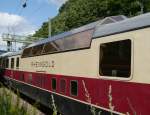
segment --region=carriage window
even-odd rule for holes
[[[2,58],[0,58],[0,67],[2,67]]]
[[[39,55],[51,53],[61,52],[65,51],[69,51],[78,49],[89,48],[91,44],[92,36],[94,29],[90,29],[82,32],[80,32],[67,36],[63,37],[59,37],[59,38],[53,41],[48,42],[44,44],[34,46],[32,49],[32,47],[24,49],[22,56],[23,58],[26,57]]]
[[[127,39],[129,40],[124,40],[115,42],[105,43],[100,45],[100,75],[104,76],[115,77],[121,77],[126,78],[130,76],[131,70],[131,40]]]
[[[92,37],[93,29],[89,30],[87,30],[83,32],[77,33],[70,36],[68,36],[64,38],[53,41],[53,43],[58,47],[56,48],[60,51],[65,51],[77,49],[86,48],[90,47],[91,42],[92,38],[91,40]]]
[[[55,44],[51,43],[46,43],[44,47],[44,49],[42,53],[45,53],[43,54],[48,53],[56,52],[57,50],[57,46],[56,48]]]
[[[66,91],[66,81],[63,79],[61,79],[60,84],[60,92],[65,93]]]
[[[39,55],[41,55],[43,48],[44,45],[42,45],[44,44],[33,47],[32,52],[32,56]]]
[[[51,83],[52,81],[52,89],[55,90],[56,90],[56,84],[57,86],[56,78],[52,78]]]
[[[4,57],[2,60],[2,67],[5,68],[5,64],[6,62]]]
[[[18,78],[22,81],[24,81],[24,73],[21,73],[20,78]]]
[[[28,48],[24,49],[22,56],[23,57],[29,57],[30,56],[32,51],[32,47],[30,48]]]
[[[6,58],[3,58],[3,68],[6,68]]]
[[[6,68],[9,68],[9,59],[6,59]]]
[[[71,81],[71,95],[76,96],[78,95],[78,85],[77,81]]]
[[[14,68],[14,58],[11,58],[11,68]]]
[[[16,68],[19,68],[19,57],[17,57],[16,62]]]
[[[32,74],[30,74],[32,73],[28,74],[28,83],[32,84]]]

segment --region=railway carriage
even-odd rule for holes
[[[5,69],[3,76],[7,82],[7,84],[33,99],[38,101],[44,105],[51,108],[56,108],[61,113],[65,115],[118,115],[122,114],[131,115],[149,115],[150,103],[150,57],[149,53],[150,49],[150,13],[131,18],[127,18],[123,16],[119,16],[109,17],[104,19],[64,33],[40,41],[32,44],[19,53],[11,53],[1,56],[1,68]]]

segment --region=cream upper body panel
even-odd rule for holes
[[[9,61],[8,68],[7,69],[17,70],[21,70],[20,65],[20,61],[21,55],[13,55],[15,56],[10,56],[8,57]],[[14,63],[12,68],[12,61],[11,63],[12,60],[10,59],[14,59]],[[19,58],[18,67],[17,66],[17,58]]]
[[[150,50],[150,32],[150,28],[144,28],[146,29],[142,29],[128,32],[118,34],[105,37],[104,37],[99,40],[97,39],[96,45],[97,44],[98,46],[98,44],[110,42],[122,40],[129,39],[131,40],[131,73],[130,77],[126,78],[115,77],[101,76],[100,77],[100,78],[105,79],[116,80],[120,80],[132,82],[146,83],[150,84],[150,77],[148,77],[150,74],[150,63],[149,65],[150,59],[150,54],[148,53]]]
[[[144,29],[140,31],[141,30],[136,31],[136,33],[134,35],[134,49],[133,56],[134,54],[133,66],[134,64],[133,73],[133,80],[131,81],[137,82],[146,83],[150,84],[150,76],[149,78],[150,74],[150,52],[149,54],[150,50],[150,28],[146,28],[148,29]]]
[[[90,77],[91,76],[95,77],[97,74],[98,68],[94,66],[97,64],[98,66],[97,54],[98,56],[97,52],[93,51],[95,49],[87,49],[85,50],[72,51],[68,52],[60,53],[45,55],[33,57],[26,58],[22,58],[21,63],[22,68],[24,71],[37,72],[43,72],[49,74],[67,75],[68,76]],[[44,63],[48,63],[44,65],[41,64]],[[97,70],[95,69],[97,68]]]
[[[36,72],[41,72],[49,74],[54,74],[70,76],[86,77],[90,78],[105,79],[122,80],[134,82],[149,83],[150,83],[150,77],[148,77],[150,74],[150,63],[149,65],[150,59],[150,54],[148,53],[150,50],[150,44],[149,46],[150,40],[149,38],[150,34],[150,28],[146,28],[144,29],[143,29],[127,32],[122,33],[108,36],[94,39],[92,40],[91,47],[88,49],[72,51],[60,53],[51,54],[32,57],[24,58],[21,59],[21,63],[20,67],[23,71]],[[123,78],[102,76],[99,75],[99,58],[101,54],[100,51],[100,44],[110,42],[122,40],[126,40],[124,39],[130,39],[132,44],[131,43],[132,49],[131,47],[132,52],[131,57],[131,75],[130,77],[125,79]]]

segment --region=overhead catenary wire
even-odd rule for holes
[[[18,13],[19,17],[22,13],[24,8],[27,7],[27,0],[25,0],[21,1],[21,2],[17,8],[15,12],[16,12],[17,15]],[[13,28],[14,24],[12,25],[8,24],[8,33],[11,33],[12,30],[13,34],[15,34],[15,29]],[[21,6],[21,7],[20,8],[20,6]],[[10,14],[11,14],[11,13],[10,12]]]
[[[18,14],[20,17],[21,13],[22,15],[23,9],[27,7],[27,0],[21,0],[19,4],[17,6],[15,11],[16,13],[14,14]],[[13,34],[15,35],[15,26],[14,28],[15,24],[8,23],[7,27],[8,33],[8,35],[12,33]],[[16,42],[15,44],[15,48],[14,48],[16,51]],[[11,49],[12,51],[12,46],[10,47]],[[11,12],[10,15],[12,14]]]
[[[27,6],[27,0],[24,0],[22,6],[22,8],[26,8]]]
[[[17,6],[19,7],[16,7],[15,13],[16,11],[15,15],[16,14],[20,16],[21,16],[24,10],[25,9],[29,6],[27,4],[28,0],[21,0],[19,4]],[[34,17],[36,13],[38,13],[43,7],[42,6],[44,5],[40,5],[36,8],[34,9],[36,10],[32,10],[34,11],[29,14],[32,16],[29,16],[31,20],[33,16]],[[12,27],[16,24],[12,24],[14,25],[8,23],[8,28],[7,26],[8,33],[12,34],[10,33],[15,34],[15,27]],[[35,24],[34,23],[34,22],[31,21],[31,23]],[[45,8],[45,7],[44,6],[44,8]],[[11,13],[10,12],[10,14],[11,14]]]
[[[44,5],[42,4],[40,5],[31,12],[28,16],[29,17],[31,17],[29,19],[32,25],[33,24],[34,26],[34,23],[32,19],[34,18],[37,13],[39,13],[39,12],[42,8],[46,8],[42,6]],[[48,17],[48,23],[49,21],[50,17],[49,19]]]
[[[46,8],[42,6],[44,5],[40,4],[42,5],[38,5],[40,6],[34,9],[36,10],[32,10],[34,11],[32,12],[27,16],[29,17],[31,18],[29,18],[31,23],[34,24],[34,22],[30,20],[43,8]],[[24,9],[29,6],[27,4],[28,0],[22,0],[21,5],[22,6],[20,10],[18,11],[18,15],[21,15],[23,13],[23,9]]]
[[[27,0],[24,0],[21,4],[21,8],[18,14],[19,15],[21,15],[23,11],[23,9],[27,7]]]
[[[21,1],[18,8],[17,7],[16,14],[19,14],[17,15],[21,16],[25,8],[29,7],[28,6],[27,4],[28,0],[21,0]],[[30,17],[30,21],[33,25],[35,23],[32,21],[31,20],[36,14],[37,13],[43,8],[45,8],[41,6],[44,6],[42,4],[38,7],[34,9],[36,10],[33,10],[33,13],[32,11],[28,17]],[[10,28],[10,26],[8,27],[9,29],[9,33],[10,31],[11,29],[11,33],[15,34],[15,27],[14,29],[12,24]]]
[[[39,12],[37,11],[39,11],[43,8],[45,8],[41,6],[43,5],[40,5],[40,6],[36,8],[33,12],[31,12],[29,16],[32,17],[34,17],[35,14]]]

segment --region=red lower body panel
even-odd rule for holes
[[[110,80],[94,79],[83,77],[78,77],[57,75],[38,73],[34,73],[19,71],[6,70],[5,72],[5,76],[9,77],[16,80],[27,83],[34,86],[41,88],[44,90],[52,91],[63,96],[65,96],[69,98],[75,99],[79,101],[87,103],[92,104],[99,107],[109,109],[110,111],[114,111],[126,114],[135,115],[149,115],[150,103],[150,84],[133,83],[129,82],[117,81]],[[77,80],[78,82],[78,96],[72,96],[70,93],[70,81],[73,80]],[[61,94],[60,90],[60,80],[65,78],[66,82],[66,92]],[[53,91],[51,85],[51,78],[56,78],[57,80],[57,87],[56,91]]]

